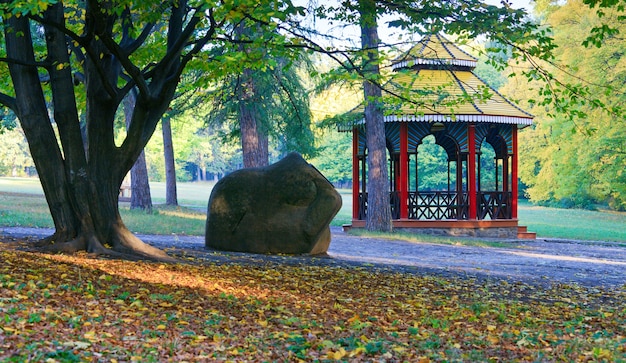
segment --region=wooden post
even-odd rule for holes
[[[476,176],[476,159],[475,130],[475,126],[470,124],[468,127],[468,146],[469,150],[468,161],[468,171],[467,175],[468,179],[469,209],[469,220],[477,220],[477,199]]]
[[[458,206],[456,219],[460,220],[465,218],[463,211],[463,207],[462,205],[464,201],[463,195],[464,191],[463,186],[463,165],[462,154],[459,152],[457,152],[456,169],[456,192],[457,198],[456,196]]]
[[[359,216],[359,193],[360,189],[359,172],[359,160],[358,156],[359,148],[358,149],[359,141],[359,132],[357,128],[353,128],[353,146],[352,169],[352,183],[353,181],[352,190],[352,208],[353,220],[358,220]]]
[[[408,124],[404,122],[400,124],[400,189],[400,219],[408,219],[408,175],[409,171],[408,150]]]
[[[512,204],[511,219],[518,219],[518,130],[517,125],[512,125],[513,128],[512,133],[512,149],[513,153],[512,158],[511,188],[512,200]]]

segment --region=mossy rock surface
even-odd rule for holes
[[[341,207],[341,196],[321,173],[296,153],[291,153],[280,161],[267,167],[243,169],[232,173],[220,180],[214,187],[209,200],[207,216],[205,243],[206,247],[220,250],[270,254],[322,254],[327,252],[330,242],[330,233],[329,224]]]

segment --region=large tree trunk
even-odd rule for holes
[[[119,256],[171,260],[164,252],[142,242],[126,228],[119,214],[118,195],[121,182],[141,153],[173,96],[180,74],[177,61],[167,62],[138,96],[127,137],[121,146],[115,146],[114,125],[115,114],[124,94],[117,87],[121,69],[118,57],[112,55],[99,37],[87,38],[87,46],[95,57],[86,57],[84,61],[86,100],[87,141],[81,132],[65,35],[59,31],[64,23],[63,6],[60,2],[49,7],[43,14],[47,50],[46,67],[49,73],[55,121],[58,127],[59,144],[52,126],[39,77],[28,18],[24,16],[4,18],[7,57],[11,59],[9,68],[15,91],[15,110],[27,138],[56,229],[55,234],[41,242],[50,250],[68,252],[83,250]],[[97,8],[91,15],[89,6],[86,16],[86,28],[95,30],[97,34],[112,34],[113,22],[101,21],[102,12]],[[172,18],[180,20],[170,25],[170,33],[179,32],[185,6],[174,7]],[[176,42],[168,39],[168,46]],[[89,3],[97,7],[98,3]]]
[[[175,162],[171,126],[171,121],[169,116],[166,116],[161,119],[162,129],[164,154],[166,185],[166,205],[174,206],[178,206],[177,191]]]
[[[139,209],[144,210],[148,213],[152,212],[153,205],[152,204],[150,188],[147,168],[145,156],[143,149],[137,160],[131,169],[131,190],[130,209]],[[130,91],[124,100],[124,106],[125,122],[127,129],[129,128],[136,102],[136,95],[134,91]]]
[[[49,240],[73,238],[80,232],[79,220],[68,202],[69,198],[63,157],[57,143],[53,128],[47,112],[47,106],[39,80],[37,67],[27,65],[36,63],[32,46],[32,39],[28,20],[23,17],[11,17],[4,19],[5,23],[6,53],[17,62],[8,64],[16,95],[16,113],[29,144],[30,151],[41,182],[56,230],[55,236]]]
[[[390,207],[389,184],[386,155],[386,141],[382,105],[382,91],[378,85],[380,72],[378,51],[379,41],[377,29],[376,3],[372,0],[359,0],[362,49],[366,52],[364,74],[372,79],[365,79],[363,84],[365,101],[365,118],[367,143],[368,177],[368,199],[366,223],[366,229],[374,231],[392,231],[392,220]]]
[[[242,151],[244,167],[246,168],[267,166],[269,162],[268,145],[268,139],[267,132],[264,132],[257,121],[257,116],[254,110],[254,106],[249,102],[240,102],[239,107],[239,119],[241,134]]]
[[[258,104],[257,100],[261,97],[255,83],[253,72],[250,68],[245,68],[239,78],[237,93],[239,105],[239,123],[241,134],[241,140],[244,168],[268,166],[269,162],[269,147],[268,132],[259,120],[257,109]],[[250,30],[242,23],[235,28],[236,34],[239,39],[250,38]],[[245,51],[245,47],[243,43],[240,46],[240,50]]]

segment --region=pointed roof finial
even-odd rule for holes
[[[429,34],[425,36],[403,56],[393,61],[392,69],[396,70],[406,68],[432,69],[435,68],[449,68],[473,70],[476,66],[477,59],[463,50],[440,34]]]

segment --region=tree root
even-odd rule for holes
[[[137,237],[124,226],[119,226],[113,230],[115,230],[113,244],[113,250],[118,252],[137,256],[144,259],[167,262],[176,262],[177,260],[169,256],[163,251],[155,247],[148,245]]]
[[[75,238],[62,238],[59,232],[40,240],[34,244],[46,252],[72,254],[84,251],[95,257],[101,257],[116,258],[135,261],[140,260],[148,260],[164,262],[178,262],[175,258],[167,255],[164,251],[149,245],[142,241],[125,228],[116,229],[112,243],[113,247],[109,248],[105,247],[93,233],[82,234]]]
[[[61,243],[64,243],[73,239],[74,239],[74,236],[70,236],[68,232],[66,231],[58,231],[58,229],[55,233],[36,242],[34,244],[35,247],[46,247],[54,244],[58,241],[61,241]]]
[[[84,238],[79,237],[72,240],[64,242],[56,243],[53,242],[47,245],[43,246],[43,250],[49,252],[66,253],[70,254],[85,250],[86,246]]]

